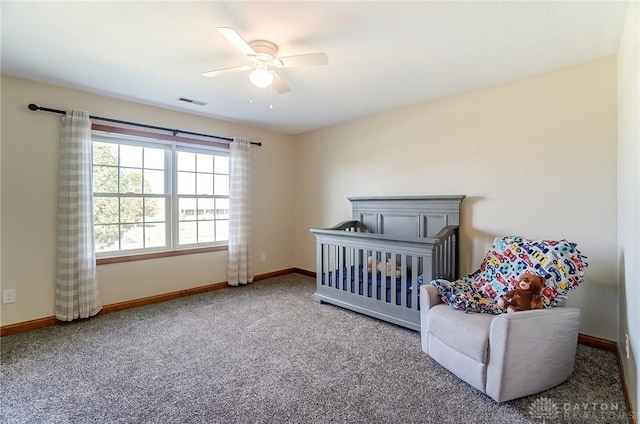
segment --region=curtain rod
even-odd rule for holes
[[[145,128],[172,132],[175,137],[179,133],[198,136],[214,138],[233,142],[232,138],[200,133],[185,131],[181,130],[138,123],[90,115],[89,118],[91,119],[134,126]],[[32,103],[28,105],[29,110],[34,111],[43,111],[65,115],[66,115],[66,111],[38,106]],[[251,145],[262,146],[262,142],[251,142]]]

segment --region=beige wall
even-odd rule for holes
[[[519,235],[531,238],[565,238],[576,242],[590,264],[584,284],[570,296],[569,303],[583,310],[580,332],[615,341],[617,334],[616,190],[616,58],[610,57],[518,81],[420,104],[299,136],[295,146],[296,169],[295,236],[295,265],[303,269],[314,270],[314,239],[307,229],[329,226],[352,217],[347,196],[384,195],[460,194],[468,196],[463,203],[461,231],[461,272],[476,270],[495,236]]]
[[[640,382],[637,372],[637,362],[640,355],[640,173],[640,59],[639,49],[640,27],[640,8],[638,2],[631,2],[627,14],[624,31],[619,48],[617,65],[618,95],[618,194],[619,284],[620,288],[619,311],[619,331],[617,339],[624,368],[630,399],[637,414],[640,403],[638,388]],[[625,346],[627,333],[630,340],[630,357],[626,358]]]
[[[227,122],[134,103],[107,97],[6,76],[2,76],[1,180],[1,250],[2,254],[1,289],[16,288],[17,303],[2,305],[0,322],[5,325],[54,315],[54,292],[56,256],[57,170],[57,148],[61,125],[60,115],[27,111],[28,103],[59,109],[70,107],[85,109],[96,115],[224,136],[242,136],[263,142],[263,147],[253,149],[253,175],[254,275],[289,268],[293,265],[293,245],[291,237],[293,175],[291,165],[293,161],[293,137]],[[226,251],[99,266],[98,277],[103,305],[226,281]],[[259,252],[266,252],[267,261],[259,262]]]

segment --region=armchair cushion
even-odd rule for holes
[[[488,347],[491,324],[494,316],[487,314],[463,314],[444,305],[433,308],[438,309],[438,313],[429,314],[428,321],[429,332],[443,342],[457,351],[474,360],[483,364],[487,362]]]

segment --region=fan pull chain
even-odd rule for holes
[[[268,106],[269,109],[272,110],[274,109],[273,100],[273,88],[272,84],[269,88],[270,94],[270,102]],[[251,86],[252,90],[253,91],[249,93],[249,98],[248,100],[250,105],[253,105],[254,103],[254,96],[252,92],[254,91],[253,86]]]
[[[272,109],[274,108],[273,103],[273,84],[271,84],[270,89],[270,100],[269,109],[273,110]]]

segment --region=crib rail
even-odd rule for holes
[[[328,229],[311,229],[316,238],[317,248],[317,289],[314,297],[315,301],[331,303],[366,314],[419,331],[419,321],[418,282],[420,277],[427,283],[436,278],[457,279],[457,262],[456,247],[458,232],[458,226],[450,226],[443,228],[435,237],[415,238],[406,238],[368,232],[367,227],[358,221],[347,221]]]

